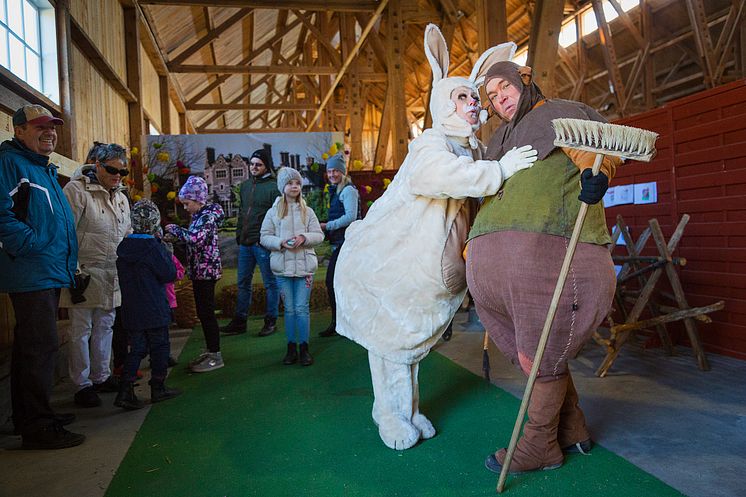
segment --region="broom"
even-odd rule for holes
[[[588,120],[562,118],[551,120],[555,133],[554,146],[577,149],[597,153],[592,170],[593,176],[597,175],[605,154],[642,161],[650,161],[655,153],[655,144],[658,134],[647,130],[625,126]],[[497,493],[502,492],[534,385],[560,298],[569,270],[589,205],[582,201],[549,308],[522,400],[497,485]]]

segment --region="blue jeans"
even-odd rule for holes
[[[309,303],[311,292],[312,284],[306,284],[306,277],[289,277],[277,276],[281,293],[285,308],[284,315],[285,331],[288,342],[297,343],[307,343],[309,339],[310,329],[310,318]]]
[[[277,280],[270,268],[270,252],[258,244],[249,246],[240,245],[238,259],[238,293],[235,317],[243,320],[247,318],[252,300],[252,279],[256,265],[259,265],[263,283],[266,291],[266,303],[265,318],[277,318],[278,313],[279,297]]]
[[[136,381],[136,373],[141,361],[146,355],[150,354],[151,374],[151,384],[163,383],[167,374],[168,360],[170,353],[170,345],[168,333],[168,326],[141,330],[128,330],[127,332],[130,345],[130,349],[125,361],[123,379],[128,382],[132,382]]]

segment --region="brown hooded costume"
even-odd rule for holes
[[[471,230],[467,261],[467,282],[479,315],[491,338],[505,355],[527,375],[530,371],[559,272],[579,208],[580,171],[592,167],[594,154],[555,147],[551,120],[560,117],[605,121],[596,111],[581,103],[562,100],[547,100],[531,80],[529,68],[522,68],[511,62],[498,62],[487,72],[485,83],[499,77],[522,91],[514,117],[496,131],[489,143],[487,157],[496,160],[517,144],[531,144],[538,152],[538,160],[532,168],[521,171],[505,182],[498,194],[485,199]],[[614,269],[606,244],[611,243],[601,203],[589,206],[588,213],[552,327],[528,410],[529,418],[511,463],[510,472],[557,468],[563,461],[562,449],[571,450],[581,444],[586,451],[590,446],[590,438],[566,362],[576,355],[609,311],[615,289]],[[488,468],[498,471],[505,454],[504,449],[487,459]],[[618,160],[610,158],[602,166],[602,171],[611,179]]]

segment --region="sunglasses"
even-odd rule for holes
[[[126,169],[119,169],[109,165],[103,164],[101,164],[102,166],[106,171],[108,173],[112,175],[116,175],[118,174],[122,177],[124,177],[128,175],[130,170]]]

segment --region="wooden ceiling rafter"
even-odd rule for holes
[[[242,21],[248,16],[252,14],[254,9],[250,8],[243,8],[238,11],[232,16],[218,26],[210,29],[207,33],[177,55],[169,60],[168,66],[177,65],[183,63],[192,55],[196,53],[209,44],[210,45],[222,35],[226,33],[228,30]],[[204,14],[209,17],[209,13],[207,12]]]
[[[326,10],[340,12],[374,12],[378,6],[378,2],[371,0],[283,0],[279,2],[275,0],[136,0],[141,4],[159,5],[186,6],[237,7],[247,7],[276,10],[296,9],[321,11]]]

